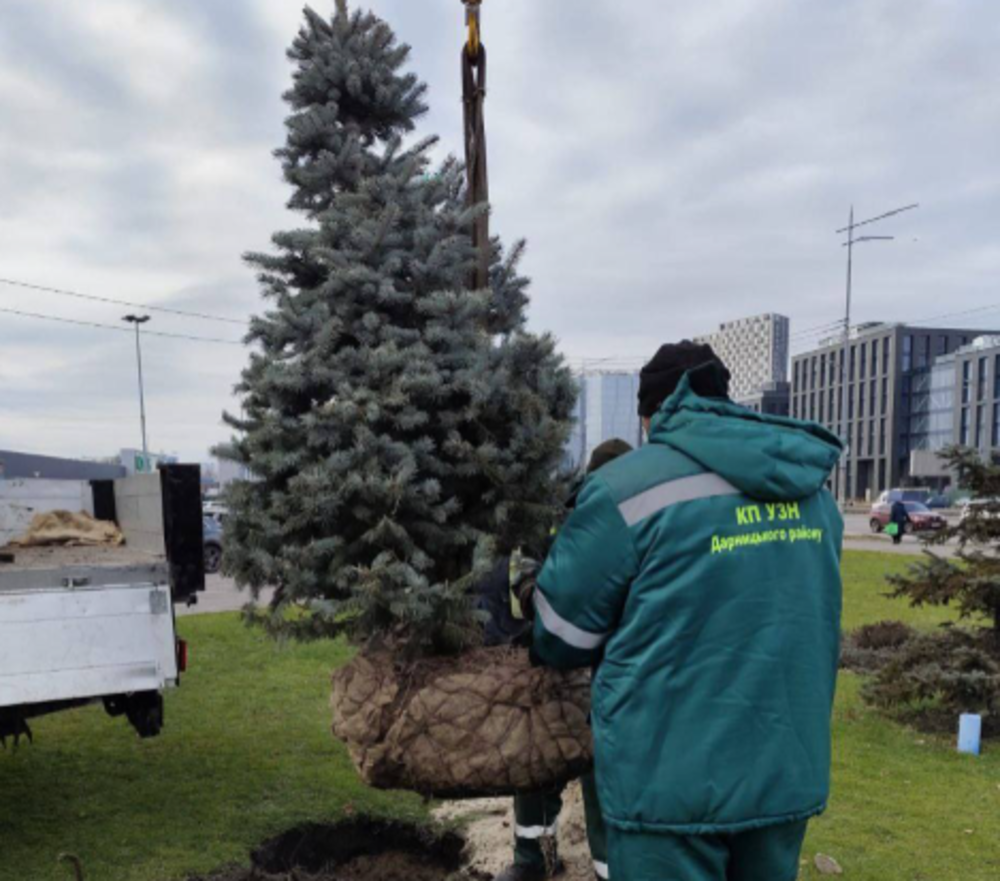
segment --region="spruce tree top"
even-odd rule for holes
[[[387,143],[414,130],[416,120],[428,110],[423,101],[427,88],[414,74],[401,72],[410,54],[410,46],[398,44],[390,27],[370,13],[348,13],[346,0],[336,0],[337,13],[329,22],[308,6],[304,10],[306,21],[286,55],[296,66],[292,86],[283,96],[294,112],[286,119],[287,144],[274,152],[281,159],[286,180],[295,188],[288,206],[314,216],[330,207],[335,189],[356,189],[364,177],[373,173],[371,148],[379,141]]]
[[[504,552],[541,544],[558,514],[564,488],[558,472],[575,396],[575,386],[551,339],[524,331],[527,281],[516,271],[523,243],[506,255],[498,240],[492,244],[491,288],[472,292],[464,287],[475,260],[470,221],[488,206],[466,207],[463,167],[451,158],[431,173],[430,138],[408,145],[403,140],[424,108],[425,85],[401,70],[408,55],[384,22],[339,3],[330,22],[307,8],[305,22],[288,55],[296,65],[286,146],[277,152],[294,193],[288,205],[306,215],[305,227],[273,235],[274,253],[248,255],[272,308],[252,321],[248,341],[255,346],[237,390],[243,397],[245,418],[224,417],[238,433],[220,453],[247,466],[256,479],[231,488],[225,538],[225,568],[256,595],[268,585],[279,588],[269,623],[309,634],[347,632],[359,640],[382,635],[413,651],[446,652],[475,640],[478,628],[470,587]],[[288,614],[294,605],[308,610],[306,616]]]

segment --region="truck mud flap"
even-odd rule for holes
[[[126,716],[129,722],[143,740],[160,735],[164,721],[164,705],[162,695],[157,692],[142,692],[137,694],[111,696],[104,698],[105,711],[112,717]]]

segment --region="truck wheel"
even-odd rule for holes
[[[126,713],[129,721],[142,739],[158,736],[162,730],[164,712],[162,695],[155,692],[144,692],[132,695],[127,698]]]
[[[113,718],[119,717],[127,712],[128,706],[126,697],[121,695],[104,697],[103,703],[106,713]]]
[[[221,568],[222,554],[222,549],[217,545],[211,544],[204,547],[204,568],[206,574],[217,574]]]

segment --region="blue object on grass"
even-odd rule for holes
[[[979,756],[981,745],[982,716],[973,714],[962,714],[960,720],[958,742],[958,751]]]

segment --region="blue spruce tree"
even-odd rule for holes
[[[458,650],[475,641],[478,626],[469,588],[499,554],[541,542],[555,520],[562,491],[558,470],[576,390],[551,338],[526,332],[527,280],[517,272],[523,242],[506,254],[497,240],[492,243],[489,290],[465,289],[476,256],[471,243],[471,222],[486,206],[467,206],[463,166],[452,158],[432,168],[433,138],[407,142],[425,108],[426,86],[404,69],[409,55],[387,24],[338,0],[331,19],[306,8],[305,22],[287,55],[295,64],[285,146],[276,151],[293,192],[288,206],[303,215],[303,227],[273,235],[274,252],[248,254],[270,308],[251,322],[249,362],[236,389],[245,404],[242,416],[224,415],[235,436],[219,453],[248,467],[255,479],[235,485],[228,493],[225,568],[257,598],[264,587],[277,586],[276,599],[261,617],[270,626],[303,635],[347,633],[360,642],[379,635],[413,653],[432,654]]]

